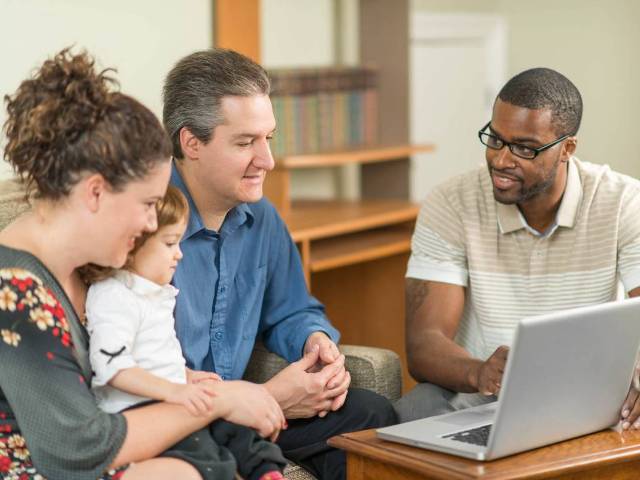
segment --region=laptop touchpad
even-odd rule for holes
[[[461,426],[469,425],[485,421],[490,423],[493,419],[495,414],[493,411],[488,411],[461,411],[441,419],[438,421],[445,423]]]

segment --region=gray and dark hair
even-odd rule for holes
[[[497,95],[499,99],[513,105],[530,109],[551,109],[551,123],[557,135],[576,135],[580,126],[583,108],[582,98],[576,86],[568,79],[558,72],[548,68],[534,68],[519,73],[508,81]]]
[[[221,101],[226,96],[241,96],[268,95],[270,91],[270,83],[266,70],[247,57],[232,50],[216,48],[193,53],[182,59],[174,66],[167,76],[163,91],[163,121],[172,143],[174,158],[183,159],[183,154],[180,143],[180,130],[187,127],[193,135],[205,144],[211,140],[215,127],[225,122],[221,110]]]

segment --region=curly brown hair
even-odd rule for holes
[[[131,269],[134,256],[150,237],[156,234],[158,230],[164,227],[188,221],[189,211],[189,206],[186,198],[178,188],[170,184],[163,198],[157,202],[156,206],[157,222],[157,230],[153,232],[146,232],[136,238],[134,248],[130,251],[125,264],[122,268],[127,269]],[[110,267],[104,267],[93,264],[88,264],[79,269],[80,276],[87,285],[103,280],[112,276],[118,270]]]
[[[94,59],[86,52],[75,55],[67,48],[44,62],[31,78],[23,81],[13,95],[4,97],[9,117],[4,126],[7,142],[3,156],[25,184],[27,195],[54,200],[67,196],[75,184],[87,173],[100,173],[115,191],[121,191],[129,181],[142,179],[157,163],[168,160],[171,153],[171,145],[163,128],[152,112],[133,98],[114,90],[118,83],[108,75],[112,68],[96,72]]]

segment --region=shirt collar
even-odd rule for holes
[[[571,228],[575,225],[579,207],[582,197],[583,190],[578,169],[572,157],[568,163],[567,181],[562,199],[554,223],[560,226]],[[499,229],[502,234],[510,233],[527,227],[526,221],[515,203],[508,205],[496,202],[497,206],[496,209]]]
[[[170,182],[179,189],[185,196],[188,202],[189,208],[189,220],[183,239],[187,239],[202,231],[207,231],[201,216],[189,191],[176,166],[176,160],[174,159],[172,169]],[[246,222],[253,223],[254,215],[250,208],[246,203],[242,203],[230,210],[227,214],[224,221],[222,229],[227,223],[231,223],[234,229]]]
[[[561,204],[557,213],[557,222],[559,226],[572,228],[575,224],[583,194],[583,190],[578,169],[572,157],[569,161],[567,183]]]
[[[178,289],[169,284],[165,285],[160,285],[136,274],[127,270],[120,270],[116,272],[115,277],[118,281],[122,282],[125,286],[134,292],[142,296],[155,296],[159,295],[164,297],[171,298],[177,297]]]

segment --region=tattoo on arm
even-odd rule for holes
[[[426,282],[422,280],[412,279],[407,279],[406,284],[406,291],[405,295],[406,301],[406,312],[407,326],[414,318],[416,313],[423,303],[428,293],[428,287]]]

